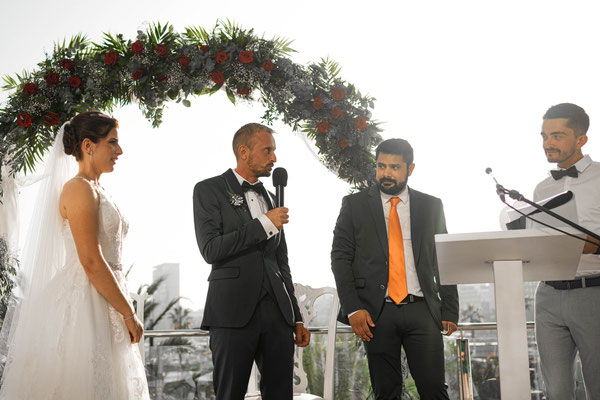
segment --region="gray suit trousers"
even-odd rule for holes
[[[600,286],[576,289],[557,290],[541,281],[536,291],[535,310],[536,336],[540,358],[542,374],[546,388],[547,400],[566,400],[575,399],[575,364],[577,352],[579,354],[587,396],[587,400],[600,400]]]

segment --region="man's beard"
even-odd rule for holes
[[[378,186],[381,191],[386,194],[393,195],[394,195],[398,194],[403,191],[407,184],[407,178],[399,183],[398,184],[396,180],[388,178],[381,178],[378,182]],[[387,182],[394,183],[394,185],[386,188],[381,184]]]
[[[271,175],[271,171],[268,169],[273,167],[275,165],[272,163],[268,163],[268,164],[261,167],[258,166],[254,164],[252,159],[251,157],[248,161],[248,165],[253,172],[255,173],[256,177],[268,177]]]
[[[574,148],[567,154],[564,152],[558,149],[554,148],[548,148],[550,149],[545,149],[545,152],[548,162],[553,163],[560,163],[572,157],[576,150]],[[548,151],[552,150],[553,152],[549,155]]]

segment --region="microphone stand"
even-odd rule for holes
[[[522,201],[532,206],[538,210],[547,214],[563,222],[581,232],[595,239],[600,241],[600,236],[560,215],[526,198],[516,190],[507,190],[501,185],[497,183],[496,190],[502,201],[505,205],[504,196],[506,194],[511,198],[518,201]],[[597,245],[597,243],[584,239],[578,238],[580,239],[593,244]],[[549,226],[553,229],[557,229],[556,228]],[[530,218],[527,214],[526,217]]]

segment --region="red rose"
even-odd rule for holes
[[[321,121],[317,123],[317,128],[318,132],[322,133],[326,133],[329,129],[329,123],[325,120],[321,120]]]
[[[79,88],[81,85],[81,80],[79,77],[75,76],[74,76],[70,78],[68,82],[69,86],[73,87],[74,88]]]
[[[332,90],[332,96],[333,100],[338,101],[340,101],[344,99],[344,92],[343,88],[337,88]]]
[[[189,57],[185,55],[181,55],[178,59],[178,62],[180,66],[185,67],[189,66],[190,62],[190,58]]]
[[[27,113],[21,113],[17,115],[17,123],[21,126],[25,128],[26,128],[30,127],[32,123],[32,119],[30,115]]]
[[[66,69],[70,71],[73,69],[75,65],[74,61],[67,59],[63,59],[60,63],[61,66]]]
[[[343,136],[339,143],[339,147],[343,149],[348,147],[349,145],[347,141],[347,140],[346,136]]]
[[[245,51],[240,52],[239,57],[239,61],[245,64],[249,64],[253,62],[254,60],[254,55],[249,51],[245,50]]]
[[[26,83],[24,86],[23,91],[25,94],[30,95],[35,95],[37,92],[37,85],[33,83]]]
[[[312,105],[315,110],[319,110],[323,108],[324,106],[321,97],[319,97],[321,96],[317,97],[313,100]]]
[[[110,51],[106,53],[104,59],[104,63],[108,66],[113,66],[116,64],[118,57],[118,53],[115,51]]]
[[[162,44],[159,44],[155,46],[155,53],[157,54],[159,58],[166,58],[168,54],[168,51],[166,46]]]
[[[354,128],[360,131],[364,131],[368,126],[366,119],[363,115],[355,120],[354,125],[353,123]]]
[[[211,78],[216,84],[220,85],[224,83],[224,78],[225,80],[224,74],[220,71],[213,71],[211,74]]]
[[[274,64],[272,62],[267,60],[262,64],[262,68],[269,72],[272,72],[274,68]]]
[[[159,74],[158,77],[158,81],[161,82],[167,82],[168,80],[168,76],[167,76],[163,74]]]
[[[241,95],[248,95],[250,92],[250,90],[248,86],[245,86],[244,88],[240,90],[239,88],[237,91],[237,93]]]
[[[133,80],[136,81],[141,78],[144,74],[144,70],[140,68],[136,70],[132,75]]]
[[[333,119],[338,120],[342,118],[343,116],[343,110],[339,107],[336,106],[331,109],[331,115]]]
[[[50,112],[48,112],[44,117],[44,121],[47,126],[54,126],[58,124],[59,122],[60,117],[58,113]]]
[[[46,77],[45,79],[47,84],[49,87],[54,86],[60,83],[60,78],[58,74],[53,72],[50,72]]]
[[[132,52],[135,54],[140,54],[142,53],[144,49],[143,45],[140,40],[138,40],[132,44]]]
[[[227,53],[223,51],[221,51],[215,54],[215,59],[217,63],[222,65],[223,64],[227,61],[228,61],[229,58]]]
[[[203,55],[204,55],[209,52],[209,50],[208,46],[204,45],[201,45],[200,48],[201,52],[202,50]]]

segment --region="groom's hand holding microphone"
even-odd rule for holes
[[[266,214],[267,216],[275,226],[277,229],[282,230],[284,224],[289,223],[288,208],[284,207],[278,207],[267,212]]]

